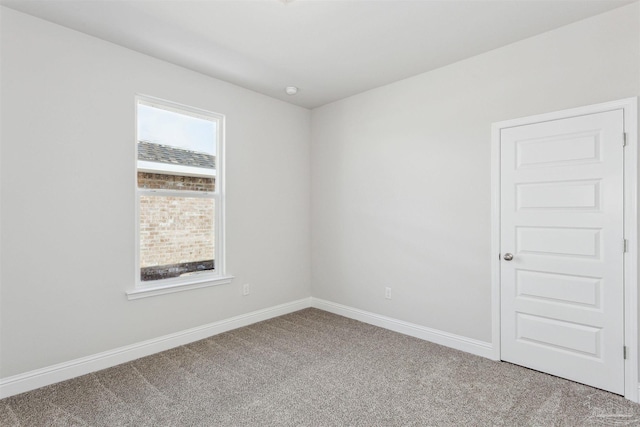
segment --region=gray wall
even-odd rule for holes
[[[310,115],[309,111],[134,52],[2,7],[1,221],[1,377],[6,377],[310,296],[309,217],[309,159]],[[227,149],[227,250],[228,272],[236,276],[233,284],[128,301],[124,290],[132,288],[136,270],[134,265],[135,141],[135,93],[157,97],[226,115]],[[251,283],[251,296],[240,296],[243,283]]]
[[[639,15],[637,3],[393,84],[315,109],[312,113],[312,296],[485,342],[491,341],[490,237],[490,143],[492,122],[640,95]],[[392,300],[383,299],[386,286],[392,287]]]

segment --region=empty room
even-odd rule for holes
[[[638,97],[640,93],[640,1],[629,0],[0,0],[0,426],[345,426],[640,425],[640,367],[638,268]]]

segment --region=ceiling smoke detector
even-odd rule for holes
[[[289,86],[285,88],[285,92],[289,95],[294,95],[298,92],[298,88],[294,86]]]

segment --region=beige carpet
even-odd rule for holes
[[[640,406],[616,395],[506,363],[495,362],[314,309],[308,309],[236,330],[135,361],[0,401],[0,426],[11,426],[494,426],[590,426],[640,425]]]

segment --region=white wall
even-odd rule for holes
[[[637,3],[457,63],[319,108],[312,111],[312,295],[319,298],[481,341],[491,342],[490,263],[490,243],[490,127],[492,122],[640,95],[640,55],[638,7]],[[392,287],[392,300],[383,299],[385,286]]]
[[[309,181],[310,111],[184,69],[50,23],[1,7],[2,64],[1,197],[1,377],[6,377],[264,308],[310,296]],[[134,190],[135,186],[134,129],[134,96],[137,92],[225,114],[227,137],[227,270],[236,277],[232,284],[131,301],[126,300],[125,291],[134,285]],[[243,283],[251,283],[252,295],[242,298],[240,290]]]

